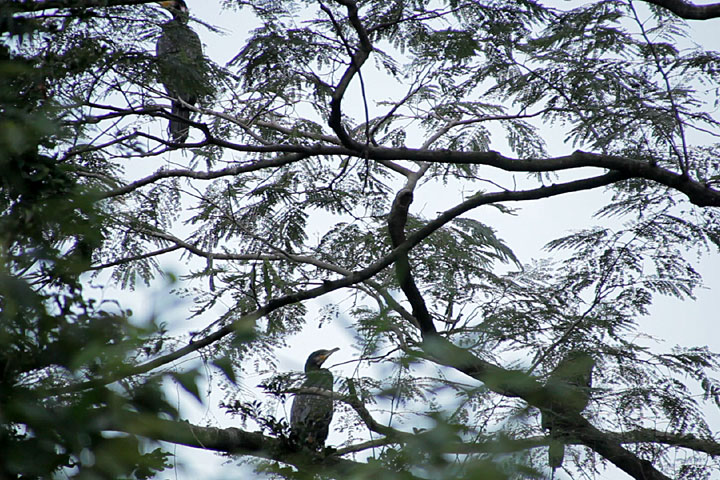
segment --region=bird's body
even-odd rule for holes
[[[299,445],[306,446],[314,450],[322,449],[327,438],[333,414],[333,399],[326,396],[304,393],[295,395],[291,409],[290,423],[291,427],[291,438]],[[306,379],[302,385],[303,388],[317,388],[332,392],[333,388],[333,375],[328,369],[321,368],[322,363],[333,353],[339,349],[335,348],[331,350],[318,350],[310,355],[305,366]]]
[[[553,370],[548,378],[546,386],[553,390],[554,397],[563,399],[556,406],[551,403],[551,410],[580,413],[587,407],[590,397],[590,389],[592,385],[592,371],[595,365],[594,359],[587,353],[580,351],[571,351]],[[550,467],[554,470],[561,466],[564,458],[565,446],[563,439],[566,435],[562,430],[561,422],[554,415],[543,413],[541,417],[541,426],[549,431],[550,441],[548,454]]]
[[[190,120],[191,110],[187,105],[194,105],[198,100],[199,94],[204,92],[206,81],[203,67],[203,52],[200,37],[187,25],[188,17],[188,10],[184,1],[180,0],[167,2],[159,2],[173,14],[172,19],[161,25],[162,33],[156,44],[156,55],[158,59],[160,78],[172,103],[171,112],[173,116],[170,120],[168,129],[172,140],[176,142],[186,142],[189,132],[189,125],[185,120]]]

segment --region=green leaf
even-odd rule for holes
[[[233,362],[227,357],[223,357],[215,359],[210,363],[218,368],[219,368],[230,382],[237,385],[237,379],[234,370],[233,366]]]
[[[272,299],[273,288],[272,273],[272,267],[269,261],[265,260],[262,267],[263,283],[267,301],[268,300]]]
[[[185,372],[170,372],[169,374],[173,379],[179,383],[182,388],[196,398],[201,404],[205,402],[201,399],[198,383],[199,372],[195,370],[190,370]]]

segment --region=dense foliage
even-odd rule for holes
[[[639,323],[660,295],[690,301],[703,282],[694,259],[717,255],[720,244],[720,121],[717,117],[720,54],[693,42],[686,19],[720,22],[720,5],[697,6],[677,0],[571,2],[376,0],[220,2],[248,30],[226,66],[215,63],[213,50],[188,67],[187,82],[202,81],[187,143],[170,141],[164,129],[173,115],[153,45],[168,14],[148,0],[3,1],[0,13],[0,478],[45,478],[53,474],[85,478],[149,478],[171,465],[158,440],[244,456],[267,475],[282,478],[534,478],[555,477],[591,478],[612,467],[635,479],[707,479],[720,468],[719,426],[711,421],[720,406],[720,356],[703,345],[651,348],[639,340]],[[277,405],[301,390],[302,376],[280,371],[276,355],[294,338],[316,338],[309,350],[338,346],[328,337],[302,336],[319,324],[328,331],[348,327],[356,340],[346,348],[353,367],[335,374],[335,435],[327,449],[310,452],[292,441]],[[518,205],[559,197],[588,220],[571,232],[557,232],[547,247],[550,259],[529,261],[516,254],[486,218],[523,214]],[[173,293],[193,302],[181,319],[136,320],[123,302],[140,283],[164,284],[163,261],[183,265]],[[218,403],[242,428],[188,424],[164,394],[171,381],[201,401]],[[202,2],[194,2],[190,26],[213,36],[222,32],[203,22]],[[587,361],[583,375],[560,373],[578,353]],[[119,298],[109,301],[89,286],[112,283]],[[265,372],[263,402],[248,392]],[[218,402],[200,392],[205,382],[222,397]],[[547,208],[548,219],[564,214]]]

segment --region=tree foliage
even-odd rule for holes
[[[169,140],[164,128],[173,117],[154,46],[166,13],[147,0],[8,1],[0,5],[0,257],[0,478],[43,478],[60,473],[79,478],[149,478],[171,465],[158,440],[245,457],[267,476],[278,478],[542,478],[550,475],[546,450],[561,438],[566,474],[593,479],[611,464],[633,479],[707,478],[718,469],[718,427],[710,420],[720,406],[720,356],[703,345],[648,348],[639,325],[660,295],[690,302],[703,283],[694,259],[716,255],[720,246],[720,125],[717,114],[720,54],[693,42],[686,18],[718,22],[720,5],[697,6],[680,0],[596,1],[579,5],[529,1],[303,1],[221,2],[227,15],[238,15],[250,27],[225,66],[215,63],[211,48],[184,80],[202,79],[205,96],[192,109],[191,133],[185,144]],[[335,391],[302,391],[302,377],[279,369],[277,353],[318,325],[328,329],[347,327],[353,336],[353,369],[335,374]],[[587,222],[570,232],[559,231],[546,246],[550,259],[522,259],[488,219],[523,214],[521,206],[556,197],[584,214]],[[333,397],[336,409],[332,448],[312,452],[293,442],[277,405],[302,392]],[[139,321],[122,303],[140,283],[160,285],[167,260],[183,266],[173,292],[191,302],[184,319]],[[163,392],[172,381],[201,402],[215,402],[238,422],[235,427],[194,425],[182,418]],[[588,354],[596,365],[583,412],[569,401],[573,386],[545,382],[569,351]],[[219,34],[192,4],[194,29]],[[97,283],[117,286],[117,299],[107,300],[90,288]],[[248,393],[263,372],[263,402]],[[552,435],[541,425],[542,416],[552,419]],[[206,398],[204,384],[223,398]],[[549,220],[565,212],[547,208]]]

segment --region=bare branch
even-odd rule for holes
[[[263,254],[248,254],[216,253],[205,251],[191,244],[176,237],[162,232],[146,230],[142,233],[175,243],[176,247],[170,247],[167,251],[183,248],[195,255],[208,259],[232,261],[288,261],[315,266],[320,269],[346,276],[352,275],[352,271],[334,264],[329,263],[310,256],[293,254],[288,252],[273,255]],[[405,308],[401,306],[383,286],[377,282],[369,279],[362,282],[375,290],[384,299],[388,306],[394,310],[413,325],[418,326],[416,319]]]
[[[108,424],[103,426],[105,430],[125,432],[157,440],[203,449],[233,454],[248,455],[273,460],[294,466],[308,473],[321,471],[325,474],[329,473],[336,478],[347,478],[366,464],[341,458],[337,455],[311,454],[307,451],[295,448],[280,439],[266,436],[259,432],[250,432],[236,428],[228,428],[202,427],[186,422],[167,420],[152,416],[128,412],[123,412],[117,415],[118,419],[110,419],[109,415],[104,417]],[[391,476],[396,473],[391,470],[376,467],[386,475]],[[404,471],[403,478],[422,480]]]
[[[340,140],[342,144],[349,148],[358,151],[366,150],[367,146],[351,138],[345,129],[342,124],[342,114],[341,103],[347,89],[352,79],[362,66],[369,56],[373,48],[368,36],[358,16],[358,12],[357,5],[352,0],[337,0],[337,2],[345,6],[348,11],[348,16],[351,24],[355,29],[360,39],[360,44],[358,50],[351,57],[350,65],[346,70],[335,89],[333,93],[330,105],[331,109],[329,120],[329,124]]]
[[[720,3],[701,5],[697,5],[693,3],[682,0],[642,0],[644,1],[664,8],[672,12],[682,18],[690,20],[705,20],[720,17]]]
[[[556,417],[561,418],[568,431],[581,442],[637,480],[671,480],[654,467],[651,462],[640,458],[624,448],[619,440],[597,429],[578,413],[570,409],[561,409],[565,398],[557,398],[557,393],[552,389],[546,388],[533,377],[518,370],[507,370],[479,358],[468,351],[458,347],[440,336],[430,336],[424,340],[424,350],[428,355],[428,359],[440,364],[456,369],[480,381],[491,390],[504,396],[521,398],[528,403],[544,411],[551,411]]]
[[[490,166],[509,171],[544,172],[589,167],[605,168],[616,172],[624,178],[637,177],[651,180],[684,193],[692,203],[698,206],[720,206],[720,192],[700,182],[645,161],[619,156],[576,151],[570,155],[540,159],[518,159],[506,157],[496,151],[476,152],[467,152],[436,150],[371,148],[367,155],[372,159],[397,160],[401,159],[437,163],[473,164]]]
[[[156,0],[40,0],[36,1],[30,0],[21,0],[10,3],[8,7],[17,12],[28,12],[52,9],[83,9],[99,7],[128,6],[156,3]]]
[[[135,261],[160,255],[174,251],[178,250],[182,247],[176,245],[151,252],[123,258],[110,262],[90,267],[89,270],[92,271],[100,270]]]
[[[104,193],[100,198],[111,198],[126,194],[144,186],[165,178],[178,177],[184,177],[196,179],[208,180],[218,178],[225,176],[232,176],[253,171],[281,166],[296,162],[306,158],[306,154],[288,154],[274,159],[266,160],[259,160],[251,164],[233,166],[217,171],[198,172],[193,170],[184,169],[166,170],[160,170],[149,176],[135,181],[123,187]]]
[[[412,307],[412,313],[418,323],[423,336],[438,333],[420,291],[415,283],[407,252],[398,257],[395,263],[396,276],[401,287]],[[398,192],[392,205],[388,220],[388,229],[393,247],[401,245],[405,240],[405,228],[407,221],[409,207],[413,199],[412,189],[404,188]]]
[[[393,249],[390,253],[364,269],[354,272],[340,279],[327,281],[318,287],[297,292],[273,299],[264,306],[253,311],[241,314],[236,320],[202,339],[194,340],[177,350],[140,365],[130,367],[119,373],[60,389],[55,393],[63,393],[82,390],[112,383],[123,378],[146,373],[172,362],[212,344],[237,330],[243,331],[253,327],[256,320],[279,308],[321,296],[327,293],[365,281],[389,266],[401,256],[417,245],[439,228],[466,212],[479,206],[506,201],[515,201],[545,198],[567,193],[596,188],[627,178],[615,172],[600,176],[526,191],[500,192],[475,196],[446,211],[407,238],[404,242]]]

